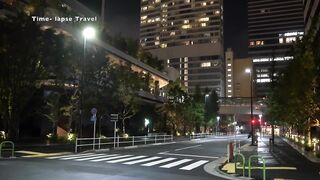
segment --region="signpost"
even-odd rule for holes
[[[116,146],[116,132],[117,124],[116,126],[118,119],[118,114],[112,114],[110,115],[111,117],[111,121],[114,122],[114,149]]]
[[[93,130],[94,128],[93,133],[93,150],[95,150],[95,143],[96,129],[96,124],[97,116],[96,118],[97,109],[96,108],[92,108],[91,110],[92,118],[91,116],[91,121],[95,122],[94,123],[94,125]]]

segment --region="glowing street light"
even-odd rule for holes
[[[145,119],[145,127],[148,127],[148,134],[149,132],[149,128],[150,120],[146,118]]]

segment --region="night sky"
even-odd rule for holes
[[[247,0],[224,0],[224,32],[225,48],[231,47],[235,52],[236,57],[247,57],[247,4]],[[111,34],[120,33],[125,36],[130,37],[135,39],[139,39],[139,33],[140,11],[140,0],[106,0],[106,22]],[[86,5],[91,9],[99,13],[101,8],[100,9],[101,0],[78,0]]]

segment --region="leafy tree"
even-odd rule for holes
[[[211,91],[207,98],[206,96],[205,99],[205,105],[204,122],[205,128],[206,130],[208,126],[211,126],[215,124],[216,122],[216,117],[218,116],[219,106],[218,101],[219,99],[217,94],[215,90]]]

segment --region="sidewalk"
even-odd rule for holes
[[[280,137],[275,137],[275,144],[272,150],[269,147],[269,137],[265,136],[258,139],[258,146],[251,146],[249,143],[241,148],[241,152],[245,157],[246,165],[245,176],[248,177],[248,160],[251,155],[257,155],[261,156],[265,160],[266,166],[266,179],[298,179],[307,180],[320,179],[319,170],[320,172],[320,164],[318,164],[311,162],[294,149]],[[252,177],[256,179],[262,179],[262,167],[262,161],[256,159],[252,161],[252,167],[256,167],[252,171]],[[221,168],[227,173],[234,174],[234,163],[228,163]],[[242,176],[242,169],[238,169],[236,173],[240,176]],[[242,162],[240,157],[238,161]]]

